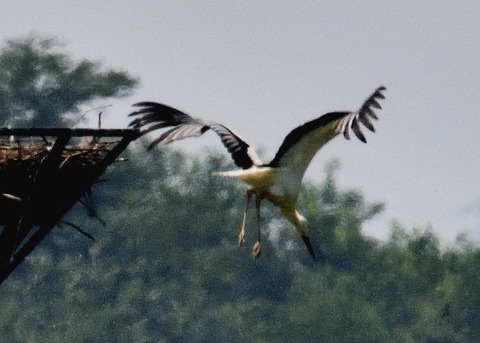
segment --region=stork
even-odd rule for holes
[[[253,149],[232,130],[221,124],[211,121],[195,118],[175,108],[154,102],[140,102],[133,105],[140,108],[129,115],[136,117],[130,124],[131,127],[139,129],[142,135],[155,130],[172,127],[164,132],[150,144],[149,150],[159,144],[169,144],[175,141],[191,137],[200,136],[210,130],[216,133],[232,157],[236,165],[243,169],[214,173],[217,175],[238,178],[249,186],[245,198],[245,207],[238,239],[240,245],[245,244],[245,230],[248,210],[251,198],[255,198],[257,221],[257,240],[252,249],[252,253],[255,259],[261,255],[262,250],[261,243],[260,210],[261,201],[265,199],[279,207],[281,213],[293,226],[302,239],[310,255],[315,261],[315,256],[309,237],[309,225],[307,219],[296,210],[296,206],[302,179],[309,164],[319,149],[336,136],[341,134],[348,140],[350,136],[350,128],[360,141],[366,143],[366,139],[360,128],[360,123],[374,133],[374,127],[369,119],[378,119],[373,108],[382,109],[377,100],[385,98],[382,92],[387,89],[381,86],[365,100],[361,107],[356,111],[339,111],[327,113],[296,128],[287,135],[273,159],[267,164],[263,164]]]

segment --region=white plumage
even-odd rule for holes
[[[253,248],[253,255],[257,258],[261,255],[260,214],[260,203],[264,198],[279,207],[283,216],[293,225],[305,244],[311,256],[315,259],[315,255],[308,236],[308,221],[295,209],[302,179],[306,170],[312,159],[321,147],[337,135],[342,134],[346,139],[350,139],[350,129],[363,142],[367,142],[360,128],[359,122],[374,133],[374,127],[369,120],[378,118],[372,109],[381,107],[377,100],[385,98],[382,92],[386,90],[382,85],[369,97],[365,101],[358,111],[341,111],[327,113],[296,128],[287,135],[272,161],[267,164],[262,163],[252,148],[236,134],[225,126],[215,122],[194,118],[183,112],[169,106],[153,102],[141,102],[134,105],[141,108],[129,115],[137,117],[129,124],[135,128],[141,129],[142,134],[164,128],[171,127],[151,143],[150,149],[160,143],[168,144],[174,141],[201,135],[209,130],[213,131],[219,136],[235,162],[242,169],[231,171],[214,173],[220,176],[239,178],[250,186],[246,194],[246,203],[243,221],[239,236],[239,244],[244,244],[246,219],[249,202],[254,196],[257,210],[258,238]]]

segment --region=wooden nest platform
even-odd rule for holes
[[[11,273],[56,225],[64,214],[85,194],[110,164],[115,162],[131,141],[139,137],[138,130],[126,129],[65,129],[61,128],[43,129],[12,129],[0,128],[0,285]]]

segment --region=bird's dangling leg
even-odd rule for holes
[[[254,258],[255,259],[259,258],[261,254],[261,235],[260,210],[260,206],[262,198],[260,195],[256,195],[255,200],[257,216],[257,241],[254,245],[252,250],[252,254]]]
[[[238,241],[239,245],[241,246],[245,244],[245,231],[247,216],[248,209],[251,197],[252,197],[254,193],[250,188],[246,193],[245,200],[245,206],[242,224],[239,234]]]

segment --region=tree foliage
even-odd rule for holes
[[[101,64],[84,59],[77,62],[61,51],[61,44],[55,39],[32,36],[25,39],[8,40],[0,53],[0,122],[3,126],[20,127],[42,127],[69,126],[76,122],[80,119],[80,107],[98,98],[119,97],[127,95],[136,85],[138,81],[125,72],[113,70],[102,70]]]
[[[464,240],[450,249],[440,249],[438,238],[429,230],[407,230],[395,223],[389,241],[379,242],[362,235],[362,227],[383,208],[383,204],[367,202],[359,191],[339,189],[335,180],[336,162],[327,166],[323,184],[306,183],[300,197],[299,210],[310,220],[313,247],[322,260],[315,264],[288,223],[280,217],[277,209],[267,205],[262,208],[264,252],[260,261],[253,261],[249,248],[239,248],[236,243],[243,208],[244,188],[231,180],[211,176],[212,172],[231,168],[224,157],[211,152],[201,158],[166,149],[145,152],[145,146],[137,145],[128,150],[128,162],[113,165],[92,191],[104,226],[78,205],[64,217],[96,237],[94,243],[66,225],[57,227],[0,288],[0,341],[27,342],[395,342],[480,342],[480,273],[480,249]],[[99,70],[99,65],[88,61],[75,62],[56,50],[59,46],[52,40],[31,38],[23,41],[10,41],[0,54],[0,114],[4,123],[37,126],[64,124],[77,117],[79,106],[97,97],[119,96],[128,92],[137,82],[125,73]],[[255,241],[254,215],[248,221],[247,243]]]
[[[327,168],[325,182],[319,185],[308,183],[302,192],[300,208],[312,223],[315,249],[323,251],[323,261],[313,264],[288,223],[280,219],[275,208],[265,205],[262,214],[264,218],[265,253],[259,261],[254,262],[248,248],[236,246],[236,238],[241,220],[244,188],[233,181],[214,177],[210,172],[230,168],[224,158],[212,152],[204,159],[190,157],[176,151],[156,150],[144,155],[142,146],[130,151],[129,162],[115,165],[106,176],[109,180],[95,185],[96,199],[102,218],[109,224],[104,228],[93,219],[88,219],[80,206],[69,213],[69,220],[77,223],[97,238],[93,243],[67,227],[58,228],[2,286],[0,297],[2,304],[0,331],[15,341],[107,341],[276,342],[304,341],[309,342],[476,342],[479,337],[480,318],[477,311],[480,301],[477,289],[480,250],[466,243],[442,252],[433,232],[416,230],[410,233],[397,225],[389,241],[380,243],[362,235],[361,229],[382,205],[367,203],[359,192],[338,190],[335,180],[335,168]],[[254,218],[249,218],[248,242],[254,241]]]

